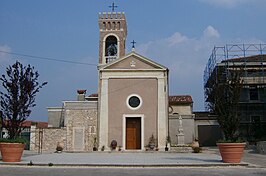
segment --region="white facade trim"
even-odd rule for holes
[[[126,104],[128,108],[132,110],[136,110],[140,108],[142,105],[142,100],[141,96],[140,96],[137,94],[132,94],[128,96],[126,100]],[[135,108],[131,107],[129,104],[129,99],[133,96],[135,96],[139,98],[140,102],[139,106]]]
[[[102,78],[137,78],[135,77],[142,78],[165,78],[165,74],[164,73],[166,72],[162,71],[146,72],[121,72],[123,71],[119,72],[105,72],[103,71],[101,75]]]
[[[166,141],[168,125],[167,120],[166,113],[168,112],[168,108],[165,107],[167,107],[166,104],[167,99],[166,98],[166,90],[165,79],[158,79],[158,120],[157,118],[158,124],[157,122],[158,126],[158,146],[159,150],[163,150],[165,146],[165,141]]]
[[[103,146],[107,147],[108,145],[108,79],[102,79],[101,95],[100,104],[100,111],[99,122],[100,120],[99,127],[99,146],[100,148]]]

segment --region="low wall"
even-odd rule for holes
[[[182,118],[181,122],[182,124],[184,136],[184,143],[187,144],[191,144],[195,137],[194,122],[194,117],[191,115],[169,115],[169,135],[171,139],[171,145],[176,145],[178,144],[178,140],[177,135],[178,137],[178,131],[180,124],[179,116],[183,117]]]
[[[63,143],[64,145],[64,150],[66,150],[66,129],[65,127],[63,128],[37,128],[31,133],[34,133],[34,138],[32,138],[31,148],[30,148],[31,150],[42,151],[56,151],[56,149],[58,142]]]
[[[261,141],[257,142],[257,151],[261,154],[266,154],[266,141]]]

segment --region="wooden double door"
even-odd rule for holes
[[[137,118],[128,117],[130,118],[126,118],[126,149],[128,150],[141,149],[141,118],[135,117]]]

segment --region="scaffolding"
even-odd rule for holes
[[[223,61],[230,60],[236,58],[243,58],[244,62],[245,61],[245,58],[250,57],[248,56],[261,55],[266,54],[266,44],[227,44],[227,45],[219,47],[214,47],[214,49],[213,49],[204,71],[204,86],[205,86],[209,78],[212,74],[217,64]],[[263,64],[263,58],[262,61],[262,67],[266,65]],[[246,62],[243,63],[245,64]]]
[[[228,44],[221,47],[214,47],[211,54],[204,71],[204,76],[205,106],[205,110],[209,111],[208,100],[208,96],[206,95],[206,91],[211,84],[210,80],[219,81],[217,75],[223,74],[219,78],[225,80],[230,80],[230,70],[237,69],[241,69],[244,71],[242,76],[243,82],[242,96],[239,102],[239,112],[241,120],[241,124],[240,128],[242,128],[241,132],[246,139],[250,140],[257,139],[256,135],[264,134],[265,139],[266,129],[265,131],[266,125],[266,44]],[[255,94],[258,98],[254,100],[251,98]],[[262,133],[257,129],[264,129]]]

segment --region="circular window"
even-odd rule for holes
[[[135,110],[139,108],[141,106],[142,102],[141,98],[137,95],[133,94],[135,95],[130,95],[127,99],[127,104],[130,109],[134,109]]]

